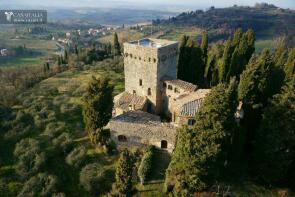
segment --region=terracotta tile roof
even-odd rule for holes
[[[195,100],[187,103],[183,105],[181,111],[180,115],[183,116],[187,116],[191,117],[195,116],[198,111],[200,107],[203,102],[204,99],[197,99],[199,100]]]
[[[113,118],[112,117],[112,121],[128,122],[135,123],[141,123],[145,124],[153,122],[156,123],[161,123],[160,121],[160,117],[156,115],[151,114],[146,112],[140,111],[129,111],[125,113],[120,115]]]
[[[167,82],[165,83],[170,84],[186,91],[192,92],[197,90],[198,88],[199,87],[193,84],[182,80],[176,79],[173,80],[166,80],[163,82]]]
[[[174,110],[182,116],[186,116],[193,117],[198,111],[208,93],[212,90],[208,89],[200,89],[196,91],[180,98],[176,101],[175,105],[173,106]]]
[[[127,92],[124,92],[118,95],[114,98],[114,107],[123,109],[125,111],[129,111],[129,106],[135,107],[134,108],[134,110],[142,110],[146,104],[147,98],[143,97],[133,94],[131,94]]]

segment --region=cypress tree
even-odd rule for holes
[[[295,135],[294,137],[295,127],[294,121],[295,113],[295,81],[294,77],[282,90],[280,94],[274,96],[271,102],[264,111],[263,117],[259,131],[257,132],[254,147],[255,171],[262,180],[269,184],[274,184],[286,180],[295,183],[293,180],[294,174],[295,150]]]
[[[243,32],[241,28],[237,29],[234,33],[234,35],[232,45],[234,48],[240,43],[241,38],[243,34]]]
[[[113,50],[113,54],[114,56],[118,56],[122,53],[119,51],[121,51],[120,47],[120,43],[119,42],[117,33],[114,33],[113,41],[113,45],[114,49]]]
[[[282,41],[280,41],[277,48],[276,49],[274,57],[274,61],[277,67],[282,68],[283,68],[286,62],[286,47],[284,42]]]
[[[219,69],[218,68],[219,74],[219,82],[221,83],[226,81],[226,77],[230,66],[231,56],[231,49],[232,51],[231,44],[231,39],[228,39],[225,44],[225,48],[223,54],[221,63]]]
[[[236,76],[235,77],[239,78],[239,76],[243,71],[248,63],[253,54],[255,50],[254,43],[255,45],[255,36],[253,30],[249,30],[244,34],[240,35],[239,30],[235,35],[234,39],[236,39],[236,40],[232,41],[236,43],[235,48],[231,58],[231,61],[229,71],[227,74],[227,81],[229,81],[230,77]],[[239,42],[237,41],[237,38],[240,38]]]
[[[294,78],[295,72],[295,48],[291,48],[290,50],[289,48],[288,59],[286,63],[285,67],[284,71],[285,69],[286,79],[288,80],[292,78],[293,76]]]
[[[219,66],[221,63],[222,53],[222,46],[218,44],[216,44],[212,46],[210,51],[209,51],[207,64],[204,73],[204,75],[207,86],[210,87],[217,85],[219,80],[219,74],[218,72]]]
[[[196,44],[190,39],[189,38],[186,49],[188,55],[189,61],[185,68],[186,73],[185,76],[184,80],[191,83],[196,84],[200,86],[203,84],[204,72],[202,56],[202,50],[199,45]]]
[[[68,54],[68,50],[66,49],[64,52],[64,62],[62,63],[67,64],[68,64],[69,60]]]
[[[61,56],[58,56],[58,64],[59,66],[63,63],[62,62]]]
[[[223,176],[228,167],[228,163],[232,160],[230,154],[233,135],[235,124],[234,114],[236,109],[234,95],[234,85],[231,85],[229,89],[224,84],[220,84],[212,89],[211,93],[207,96],[196,117],[196,123],[193,128],[184,127],[178,131],[176,147],[172,156],[171,162],[167,170],[165,183],[168,191],[173,190],[173,193],[177,196],[193,196],[194,192],[203,190],[205,188],[212,185]]]
[[[249,29],[245,34],[245,35],[247,42],[247,47],[245,55],[246,62],[248,63],[250,59],[252,56],[252,55],[255,51],[255,34],[253,30],[254,29]]]
[[[78,56],[79,54],[78,46],[76,45],[75,44],[74,50],[76,55]]]
[[[282,81],[274,81],[273,78],[275,70],[275,64],[269,50],[264,50],[260,56],[253,58],[247,66],[245,71],[241,74],[240,81],[238,89],[238,100],[243,102],[243,107],[245,115],[244,119],[241,121],[241,125],[245,128],[247,133],[246,140],[246,156],[252,158],[253,144],[255,133],[256,133],[262,117],[262,112],[264,108],[267,104],[268,99],[272,97],[275,94],[279,92],[280,88],[277,84],[282,84]]]
[[[97,143],[102,144],[104,143],[104,138],[102,128],[106,126],[112,116],[113,103],[113,99],[112,95],[113,91],[113,86],[109,85],[109,80],[105,78],[97,79],[93,77],[89,84],[87,91],[83,98],[84,103],[83,114],[84,121],[86,128],[85,128],[92,143],[97,144]]]
[[[177,78],[183,80],[185,79],[185,69],[187,65],[188,61],[187,52],[187,43],[189,39],[189,37],[185,35],[183,35],[180,42],[179,54],[179,58],[177,72]]]
[[[238,90],[238,98],[248,104],[255,108],[265,106],[267,103],[268,98],[279,92],[278,91],[274,93],[272,91],[274,82],[271,81],[272,72],[274,71],[275,64],[272,56],[268,50],[264,50],[260,56],[254,59],[247,65],[247,69],[243,72],[240,78],[240,82]]]
[[[115,177],[116,181],[115,184],[115,188],[119,194],[129,196],[131,196],[132,188],[132,183],[133,163],[133,158],[131,153],[126,149],[121,153],[121,154],[117,165]]]
[[[205,31],[202,33],[202,37],[201,48],[202,52],[203,56],[202,54],[203,66],[203,71],[205,68],[205,66],[207,62],[208,52],[208,33],[209,32]]]
[[[281,43],[276,50],[273,58],[274,66],[272,69],[272,72],[270,81],[272,81],[273,87],[272,85],[272,90],[276,93],[280,90],[283,85],[285,76],[284,67],[286,61],[285,57],[286,53],[285,47],[283,43]]]

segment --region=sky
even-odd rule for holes
[[[211,6],[220,7],[227,7],[231,6],[235,4],[240,5],[247,5],[251,6],[258,2],[260,3],[263,2],[273,4],[279,7],[295,9],[295,0],[263,0],[265,1],[257,0],[0,0],[0,9],[10,8],[39,7],[41,8],[60,7],[116,7],[132,8],[139,7],[137,8],[161,9],[165,9],[174,8],[195,10],[196,9],[203,9],[207,8]]]

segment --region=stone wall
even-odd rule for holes
[[[173,151],[175,144],[176,132],[176,128],[170,125],[165,124],[160,122],[158,123],[154,123],[144,124],[131,122],[115,121],[111,120],[108,127],[111,131],[111,138],[115,141],[118,146],[129,147],[143,147],[149,145],[153,145],[160,149],[164,149],[161,147],[163,141],[167,141],[167,148],[164,148],[166,150],[169,152]],[[119,141],[119,136],[126,136],[126,142]]]
[[[152,112],[157,114],[161,113],[162,105],[161,87],[160,81],[164,76],[168,76],[176,79],[177,66],[178,58],[178,43],[173,43],[159,48],[143,46],[132,43],[124,43],[124,58],[125,80],[125,91],[126,91],[132,94],[135,93],[140,96],[143,96],[148,98],[152,105]]]

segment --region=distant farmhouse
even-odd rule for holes
[[[118,145],[127,146],[135,146],[154,145],[159,148],[168,150],[170,153],[174,149],[177,127],[184,125],[193,125],[195,122],[195,116],[207,94],[210,92],[210,89],[199,89],[196,85],[177,79],[178,47],[178,42],[155,39],[141,39],[143,40],[134,41],[124,44],[124,59],[125,81],[125,91],[114,98],[114,115],[109,124],[112,138]],[[159,116],[169,118],[171,123],[162,123]]]

